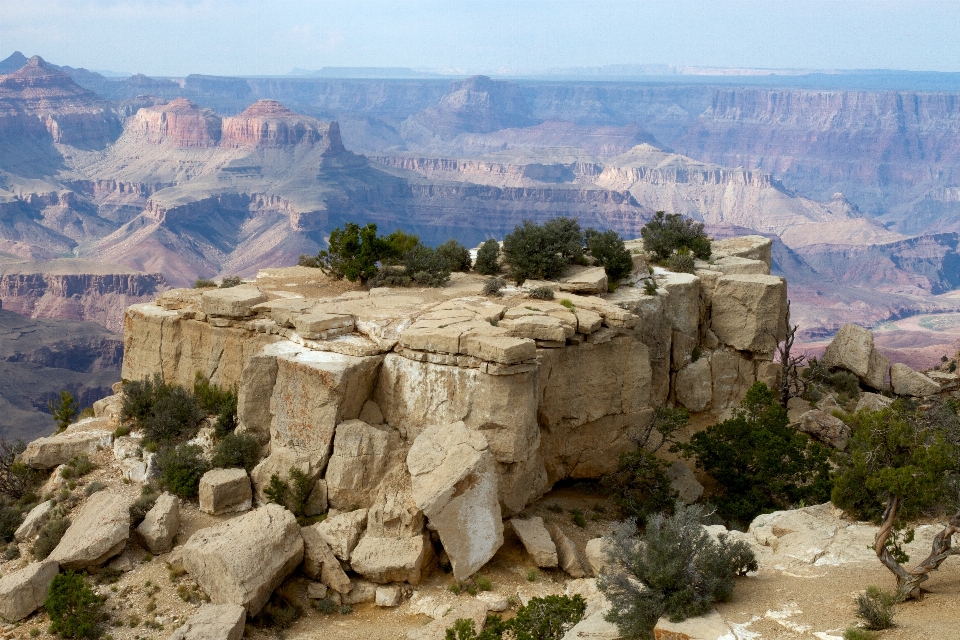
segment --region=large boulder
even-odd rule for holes
[[[350,561],[353,570],[373,582],[383,584],[393,582],[408,582],[414,586],[420,583],[423,571],[432,556],[432,547],[428,535],[424,534],[418,536],[402,538],[386,538],[369,535],[364,536],[353,550]]]
[[[170,636],[170,640],[239,640],[243,637],[247,612],[242,606],[230,604],[205,604]]]
[[[721,275],[712,296],[711,329],[722,342],[740,351],[749,351],[772,357],[778,343],[786,334],[786,284],[783,279],[775,276],[754,274]]]
[[[328,503],[334,508],[343,510],[353,507],[369,508],[375,496],[376,489],[390,464],[403,460],[398,456],[401,440],[397,431],[385,426],[375,426],[356,419],[343,422],[336,427],[333,449],[325,475]]]
[[[941,391],[940,385],[925,375],[914,370],[908,366],[897,362],[890,369],[891,384],[894,393],[901,396],[924,397],[936,394]]]
[[[99,566],[122,551],[128,541],[130,530],[130,517],[129,508],[133,501],[132,497],[107,491],[102,491],[93,494],[83,506],[57,546],[49,556],[51,560],[57,561],[62,568],[76,571]]]
[[[687,465],[677,459],[666,469],[665,474],[670,483],[671,489],[677,493],[679,498],[687,504],[691,504],[697,501],[703,494],[704,488],[696,478],[694,474]]]
[[[542,568],[556,568],[558,564],[558,550],[547,529],[541,516],[527,519],[514,518],[510,521],[515,532],[536,565]]]
[[[50,584],[59,571],[59,566],[56,561],[48,559],[43,561],[30,564],[24,568],[5,575],[0,581],[0,617],[9,622],[16,622],[31,614],[42,605],[46,599]]]
[[[879,411],[889,406],[894,402],[893,398],[889,398],[882,395],[868,392],[862,392],[855,409],[855,413],[865,409],[869,411]]]
[[[253,306],[267,301],[267,297],[254,286],[239,286],[223,289],[215,289],[202,293],[201,306],[204,313],[211,316],[218,316],[230,318],[244,318],[254,314]]]
[[[573,578],[582,578],[587,577],[588,573],[586,569],[585,562],[574,544],[555,523],[551,523],[550,532],[552,539],[556,546],[557,550],[560,568]]]
[[[350,561],[352,552],[358,543],[367,526],[367,509],[358,509],[353,511],[329,516],[323,521],[315,525],[317,531],[330,547],[335,555],[345,562]]]
[[[677,372],[674,386],[678,403],[693,413],[702,412],[709,408],[713,393],[712,384],[712,374],[709,356],[705,355],[695,361],[688,364]]]
[[[268,504],[229,521],[197,531],[182,548],[183,566],[215,604],[233,604],[243,606],[249,615],[256,615],[267,602],[271,594],[300,563],[303,556],[304,543],[295,518],[290,511],[275,504]]]
[[[25,542],[33,539],[39,532],[48,519],[51,512],[55,506],[53,500],[49,500],[34,507],[27,515],[22,523],[14,533],[14,537],[17,542]]]
[[[206,472],[200,480],[199,489],[199,502],[200,510],[213,515],[250,510],[252,503],[252,495],[251,482],[245,470],[241,468],[215,469]]]
[[[886,380],[890,363],[888,359],[877,352],[874,346],[874,336],[868,329],[848,323],[840,329],[826,349],[821,361],[827,367],[844,369],[853,373],[866,385],[877,390],[889,389]]]
[[[172,549],[174,539],[178,533],[180,524],[179,499],[166,491],[157,500],[137,529],[141,542],[151,553],[156,554],[166,553]]]
[[[493,458],[482,433],[468,429],[461,421],[450,425],[429,427],[417,436],[407,456],[407,466],[412,477],[413,497],[436,531],[451,562],[455,579],[462,580],[470,576],[486,563],[503,544],[503,527],[497,489],[497,476]]]
[[[75,457],[81,455],[92,455],[101,449],[110,447],[113,441],[113,431],[99,430],[90,430],[65,432],[53,436],[37,439],[29,443],[19,459],[22,463],[34,469],[49,469],[68,462]]]
[[[351,583],[349,578],[343,570],[339,561],[324,538],[318,530],[316,524],[311,526],[302,528],[300,532],[304,542],[304,548],[303,569],[307,576],[320,581],[340,593],[347,593],[351,588]]]
[[[841,420],[820,410],[810,410],[800,417],[799,430],[809,434],[827,445],[839,450],[845,450],[851,431],[850,427]]]

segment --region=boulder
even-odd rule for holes
[[[224,289],[213,289],[203,293],[201,299],[201,308],[204,313],[210,316],[218,316],[230,318],[244,318],[254,315],[253,306],[267,301],[267,297],[254,286],[238,286]]]
[[[28,513],[23,522],[17,529],[14,534],[14,539],[18,542],[24,542],[32,540],[39,532],[48,519],[50,513],[55,505],[51,499],[36,506]]]
[[[685,366],[677,372],[674,386],[677,400],[684,407],[694,413],[702,412],[709,408],[712,397],[712,374],[709,356],[703,355],[697,360]]]
[[[864,409],[871,411],[879,411],[889,406],[893,403],[893,399],[879,394],[867,392],[862,392],[854,412],[858,412]]]
[[[727,624],[716,610],[712,610],[703,615],[689,618],[681,622],[671,622],[665,617],[659,620],[654,631],[656,638],[681,638],[685,640],[722,640],[735,637],[732,629]]]
[[[367,509],[359,509],[349,512],[336,514],[315,525],[317,531],[330,547],[337,558],[346,562],[350,561],[352,552],[358,543],[367,523]]]
[[[402,603],[403,597],[403,589],[398,585],[385,585],[377,587],[375,599],[375,604],[379,607],[397,607]]]
[[[514,518],[510,521],[516,534],[520,539],[528,553],[539,568],[556,568],[558,564],[558,550],[547,529],[541,516],[527,519]]]
[[[845,450],[851,431],[850,427],[840,419],[819,410],[810,410],[801,416],[798,430],[809,434],[825,444],[839,450]]]
[[[199,506],[201,511],[215,515],[249,510],[252,505],[252,494],[251,483],[246,471],[240,467],[229,469],[214,469],[206,472],[200,480],[199,489]]]
[[[140,483],[144,483],[157,476],[159,472],[156,462],[157,453],[145,453],[142,459],[132,458],[125,458],[120,460],[119,464],[122,476],[132,482]]]
[[[567,337],[571,337],[574,332],[570,326],[563,323],[560,319],[546,315],[528,315],[500,321],[499,326],[508,330],[512,337],[546,341],[565,341]]]
[[[342,593],[342,603],[351,605],[375,601],[378,586],[375,584],[366,580],[355,580],[348,592]]]
[[[564,276],[559,279],[559,289],[562,291],[567,291],[579,294],[603,294],[608,292],[608,279],[603,267],[572,267],[568,270],[573,273]]]
[[[703,495],[704,489],[688,466],[677,459],[666,470],[665,474],[670,482],[671,489],[677,492],[679,498],[687,504],[691,504],[697,501]]]
[[[334,508],[341,510],[360,507],[369,508],[375,495],[377,487],[390,464],[401,461],[396,455],[401,441],[399,433],[390,427],[374,426],[359,420],[349,420],[339,424],[336,429],[333,448],[325,475],[328,503]]]
[[[59,571],[59,566],[56,561],[48,559],[43,561],[30,564],[24,568],[5,575],[0,581],[0,617],[9,622],[16,622],[26,617],[42,606],[46,598],[50,584]]]
[[[555,523],[551,523],[550,530],[551,537],[556,546],[560,568],[573,578],[584,578],[588,576],[584,562],[574,543],[569,539]]]
[[[325,479],[318,479],[313,488],[304,507],[304,515],[309,516],[317,516],[323,514],[328,510],[327,485]]]
[[[205,604],[170,636],[170,640],[239,640],[243,637],[247,612],[242,606],[231,604]]]
[[[786,282],[777,276],[754,274],[724,275],[719,278],[712,297],[711,329],[722,342],[740,351],[749,351],[769,356],[774,354],[777,344],[786,336]]]
[[[888,390],[886,379],[890,361],[875,350],[873,334],[867,329],[853,324],[847,324],[840,329],[826,349],[821,361],[827,367],[844,369],[853,373],[866,385],[877,390]]]
[[[156,554],[166,553],[172,549],[174,540],[179,530],[180,520],[179,499],[166,491],[157,500],[144,519],[136,529],[143,544],[151,553]]]
[[[233,604],[243,606],[249,615],[256,615],[266,603],[274,590],[302,561],[304,544],[296,519],[290,511],[276,504],[268,504],[229,521],[197,531],[182,548],[183,565],[193,579],[215,604]]]
[[[314,600],[326,599],[329,591],[328,586],[320,582],[310,582],[307,586],[307,598]]]
[[[393,467],[383,479],[373,500],[373,504],[367,514],[367,534],[379,537],[403,538],[416,536],[423,532],[424,524],[424,516],[422,511],[418,508],[412,492],[411,478],[404,464],[401,463]]]
[[[890,369],[891,384],[894,393],[901,396],[924,397],[933,395],[941,391],[940,385],[925,375],[912,369],[908,366],[900,363],[894,363]]]
[[[738,351],[728,348],[719,348],[711,354],[712,389],[711,410],[716,413],[735,407],[739,404],[755,380],[753,362],[743,357]]]
[[[317,524],[302,528],[300,532],[304,542],[303,570],[309,578],[318,579],[326,585],[341,593],[345,593],[350,590],[351,585],[350,580],[343,570],[339,561],[327,543],[317,529]]]
[[[468,429],[462,421],[450,425],[429,427],[417,436],[407,456],[407,465],[412,478],[412,490],[414,499],[440,537],[441,542],[450,559],[455,579],[461,580],[470,576],[486,563],[503,544],[503,527],[497,489],[498,480],[493,457],[482,433]]]
[[[446,630],[454,624],[458,619],[466,619],[473,620],[476,629],[481,629],[486,619],[488,610],[485,602],[475,599],[461,603],[451,609],[445,606],[446,613],[424,626],[407,631],[406,636],[407,640],[444,640],[446,636]]]
[[[588,541],[585,547],[585,559],[588,567],[594,576],[599,576],[609,561],[607,556],[607,552],[609,547],[609,539],[601,537],[592,539]]]
[[[133,501],[131,497],[104,490],[93,494],[83,506],[57,546],[49,556],[51,560],[57,561],[62,568],[76,571],[99,566],[122,551],[128,540],[130,529],[130,519],[129,508]]]
[[[19,459],[22,463],[34,469],[49,469],[68,462],[78,455],[94,455],[98,450],[110,447],[113,441],[113,431],[99,430],[65,432],[53,436],[36,439],[29,443]]]
[[[399,538],[383,538],[370,535],[365,535],[356,546],[350,556],[351,567],[355,572],[376,583],[407,582],[416,586],[421,580],[423,571],[432,556],[432,547],[428,535],[424,534],[415,537]]]

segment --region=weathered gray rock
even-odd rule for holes
[[[338,510],[360,507],[367,508],[371,506],[378,485],[389,465],[402,461],[397,455],[401,440],[398,432],[388,427],[374,426],[358,420],[349,420],[337,425],[333,448],[325,475],[327,486],[327,499],[330,505]]]
[[[101,565],[122,551],[128,540],[130,529],[130,519],[129,508],[133,501],[130,497],[105,490],[93,494],[84,505],[66,532],[58,545],[49,556],[51,560],[57,561],[62,568],[69,570],[80,570]]]
[[[360,579],[353,581],[352,586],[348,592],[342,594],[342,600],[344,604],[358,604],[375,601],[376,595],[377,585],[369,581]]]
[[[304,513],[307,517],[320,515],[328,510],[327,485],[325,479],[317,479],[304,508]]]
[[[775,276],[754,274],[724,275],[720,277],[712,297],[711,329],[722,342],[740,351],[751,351],[772,356],[778,342],[784,338],[786,333],[785,311],[787,290],[785,280]]]
[[[53,436],[36,439],[29,443],[19,459],[22,463],[34,469],[49,469],[67,462],[79,455],[94,455],[98,450],[110,447],[113,441],[112,431],[100,430],[86,430],[61,433]]]
[[[401,463],[393,466],[383,478],[367,514],[367,534],[379,537],[388,537],[401,538],[417,536],[423,532],[425,519],[422,511],[418,508],[412,492],[411,478],[404,464]]]
[[[350,561],[352,569],[356,572],[375,583],[406,582],[415,585],[420,583],[423,571],[432,556],[432,548],[428,535],[423,535],[405,538],[384,538],[367,535],[362,538],[351,554]]]
[[[183,566],[215,604],[236,604],[245,607],[249,615],[256,615],[266,603],[274,589],[301,563],[304,543],[294,516],[289,510],[274,504],[269,504],[223,523],[197,531],[182,548]]]
[[[231,604],[205,604],[170,636],[170,640],[240,640],[243,636],[247,611],[242,606]]]
[[[559,279],[559,287],[561,291],[567,291],[580,294],[601,294],[607,292],[608,280],[605,271],[603,267],[574,267],[569,269],[570,272]]]
[[[695,502],[702,496],[704,489],[688,466],[679,460],[673,462],[666,470],[666,475],[670,482],[671,489],[677,492],[679,498],[687,504],[691,504]]]
[[[6,575],[0,579],[0,617],[9,622],[19,621],[32,613],[43,604],[46,599],[50,584],[59,571],[59,566],[56,561],[48,559],[43,561],[30,564],[24,568]]]
[[[840,419],[819,410],[811,410],[801,416],[799,430],[809,434],[827,445],[840,450],[845,450],[851,431],[850,427]]]
[[[14,539],[18,542],[24,542],[33,539],[48,519],[50,513],[54,507],[54,503],[51,499],[36,506],[28,513],[23,522],[17,529],[14,534]]]
[[[497,474],[486,440],[481,433],[467,429],[463,422],[448,425],[427,427],[415,440],[407,456],[407,466],[412,477],[412,488],[415,501],[439,535],[444,548],[450,559],[455,579],[460,580],[467,578],[485,564],[503,544],[503,528],[497,489]]]
[[[267,297],[254,286],[238,286],[224,289],[213,289],[202,294],[201,301],[201,308],[204,313],[211,316],[218,316],[230,318],[244,318],[255,314],[251,308],[255,305],[266,301]]]
[[[893,403],[893,399],[879,394],[867,392],[862,392],[854,412],[858,412],[864,409],[871,411],[879,411],[889,406]]]
[[[326,599],[329,591],[328,586],[320,582],[312,582],[307,584],[307,597],[310,599]]]
[[[550,528],[550,534],[552,539],[556,546],[560,568],[573,578],[582,578],[587,577],[588,573],[585,567],[585,563],[575,545],[562,531],[555,523],[551,523]]]
[[[687,365],[676,373],[675,390],[678,402],[690,411],[696,413],[704,411],[710,406],[713,392],[712,387],[712,374],[709,356],[703,355],[697,360]]]
[[[457,605],[445,614],[424,626],[407,631],[406,636],[408,640],[443,640],[446,636],[446,629],[452,626],[458,619],[466,619],[473,620],[476,629],[481,629],[487,615],[487,604],[481,601],[473,599]]]
[[[303,571],[311,578],[318,579],[326,585],[341,593],[345,593],[350,590],[350,580],[343,570],[339,561],[317,528],[317,524],[302,528],[300,532],[304,542]]]
[[[603,571],[608,562],[607,551],[610,540],[602,537],[592,539],[588,541],[585,547],[585,559],[588,567],[594,576],[599,576]]]
[[[537,517],[526,519],[514,518],[510,521],[515,532],[523,544],[527,552],[539,568],[556,568],[558,564],[558,550],[547,529],[542,518]]]
[[[398,585],[385,585],[377,587],[375,600],[375,604],[379,607],[385,607],[390,608],[399,606],[402,602],[403,598],[403,589]]]
[[[366,527],[367,521],[367,509],[359,509],[349,512],[336,514],[315,525],[317,531],[327,543],[338,558],[346,562],[350,561],[352,553]]]
[[[179,512],[179,499],[166,491],[157,500],[144,519],[136,529],[143,544],[151,553],[156,554],[166,553],[172,549],[174,540],[179,530],[180,521]]]
[[[842,327],[828,346],[821,361],[827,367],[844,369],[853,373],[865,384],[873,389],[884,390],[889,389],[886,379],[890,361],[875,350],[873,334],[867,329],[853,324],[849,324]]]
[[[900,363],[894,363],[890,369],[891,384],[894,393],[901,396],[925,397],[941,392],[941,386],[925,375],[912,369],[908,366]]]
[[[246,471],[240,467],[231,469],[214,469],[205,473],[201,479],[199,486],[199,505],[201,511],[215,515],[249,510],[252,505],[252,494],[251,483]]]

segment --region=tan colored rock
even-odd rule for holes
[[[697,501],[703,495],[704,489],[688,466],[677,459],[666,469],[665,473],[670,483],[671,489],[676,492],[681,500],[687,504],[691,504]]]
[[[711,241],[712,256],[717,262],[729,256],[761,261],[766,264],[768,274],[771,264],[771,257],[772,239],[757,235],[750,235]]]
[[[307,597],[312,600],[326,599],[328,594],[329,590],[327,585],[319,582],[312,582],[307,584]]]
[[[556,546],[560,568],[573,578],[583,578],[588,576],[584,561],[573,542],[569,539],[555,523],[551,523],[550,528],[550,535]]]
[[[675,389],[677,400],[682,406],[694,413],[702,412],[708,409],[713,396],[712,379],[713,375],[711,370],[710,359],[709,355],[703,355],[698,360],[687,365],[676,373]]]
[[[174,631],[169,640],[239,640],[243,637],[247,612],[244,607],[232,604],[203,604],[197,612],[187,619],[186,623]]]
[[[536,345],[533,340],[502,335],[490,335],[486,333],[471,331],[462,336],[460,346],[462,353],[487,361],[508,365],[516,364],[536,358]]]
[[[531,315],[510,319],[503,319],[498,326],[504,328],[514,337],[548,341],[565,341],[567,337],[571,337],[574,332],[570,327],[557,318],[545,315]]]
[[[14,539],[18,542],[26,542],[32,540],[38,534],[40,530],[47,521],[51,512],[55,506],[53,500],[49,500],[39,504],[28,513],[24,520],[14,533]]]
[[[428,427],[416,438],[407,456],[407,466],[411,474],[414,499],[440,537],[443,546],[450,559],[455,579],[460,580],[467,578],[485,564],[503,544],[503,529],[500,506],[497,497],[497,476],[492,455],[483,434],[470,430],[462,422],[449,425]]]
[[[351,585],[350,580],[343,570],[339,561],[317,528],[317,524],[302,528],[300,532],[304,542],[303,571],[311,578],[318,579],[326,585],[341,593],[349,592]]]
[[[867,392],[862,392],[855,409],[855,413],[865,409],[871,411],[878,411],[884,409],[893,403],[893,399],[878,394]]]
[[[179,510],[179,499],[165,491],[157,500],[144,519],[136,529],[143,544],[151,553],[156,554],[166,553],[172,549],[174,540],[179,530],[180,521]]]
[[[364,404],[358,419],[371,425],[379,425],[385,422],[384,417],[379,407],[375,401],[371,400],[367,400]]]
[[[701,316],[700,285],[700,279],[693,274],[683,273],[668,273],[658,279],[658,286],[666,292],[664,310],[674,331],[680,332],[691,339],[696,343]]]
[[[602,325],[602,317],[596,312],[585,309],[575,309],[574,313],[577,320],[577,332],[583,334],[591,334],[600,329]]]
[[[658,621],[654,632],[657,637],[668,638],[682,638],[692,640],[719,640],[734,637],[733,630],[727,624],[716,610],[711,610],[702,616],[692,617],[680,622],[671,622],[665,617]]]
[[[99,566],[122,551],[126,545],[130,531],[130,519],[129,508],[133,501],[131,497],[105,490],[93,494],[82,507],[58,545],[48,558],[57,561],[62,568],[76,571]]]
[[[108,396],[94,402],[93,407],[95,417],[119,420],[121,413],[123,401],[123,394],[117,394]]]
[[[213,515],[250,510],[252,503],[252,494],[251,483],[246,471],[242,469],[214,469],[206,472],[199,482],[199,502],[200,510]]]
[[[884,390],[888,388],[886,380],[890,365],[889,360],[876,351],[872,333],[867,329],[851,324],[842,327],[828,346],[820,362],[828,367],[844,369],[853,373],[866,385],[878,390]]]
[[[294,327],[301,336],[308,339],[324,339],[335,334],[348,333],[353,330],[355,323],[352,315],[344,314],[313,313],[296,316],[293,320]]]
[[[304,507],[304,515],[309,516],[317,516],[323,514],[328,510],[327,485],[325,479],[317,479]]]
[[[255,305],[267,301],[266,296],[255,287],[243,285],[224,289],[212,289],[203,293],[201,299],[201,310],[209,316],[217,316],[231,318],[246,318],[256,313],[250,308]]]
[[[785,315],[787,290],[785,281],[781,278],[767,275],[724,275],[719,279],[712,297],[711,328],[722,342],[740,351],[750,351],[771,356],[775,351],[777,343],[785,337],[786,331]]]
[[[344,561],[350,561],[351,555],[366,528],[367,520],[367,509],[358,509],[353,511],[329,516],[323,521],[315,525],[318,532],[327,543],[338,558]]]
[[[473,620],[475,629],[481,629],[486,619],[487,613],[487,604],[479,600],[472,599],[462,603],[459,603],[443,615],[424,626],[412,629],[406,632],[406,639],[411,640],[444,640],[446,636],[446,630],[454,624],[459,619]]]
[[[253,436],[262,444],[266,444],[270,439],[270,430],[272,419],[270,404],[276,383],[278,370],[277,357],[281,355],[294,355],[304,350],[298,345],[285,341],[267,345],[258,353],[249,358],[244,367],[240,378],[238,391],[237,432]]]
[[[26,617],[42,606],[47,596],[50,584],[59,571],[59,566],[56,561],[48,559],[40,562],[35,562],[0,578],[0,617],[9,622],[16,622]]]
[[[22,463],[34,469],[49,469],[68,462],[75,457],[82,455],[92,456],[99,450],[108,448],[112,445],[113,437],[112,431],[98,430],[85,430],[81,431],[65,432],[49,437],[39,438],[29,443],[19,459]]]
[[[403,600],[403,591],[400,585],[386,585],[377,587],[375,603],[378,607],[390,608],[399,606]]]
[[[361,579],[357,579],[352,582],[352,586],[348,592],[342,594],[342,603],[352,605],[375,601],[378,585],[369,581]]]
[[[316,465],[312,463],[313,458],[308,452],[278,445],[272,445],[270,454],[264,459],[251,471],[250,476],[258,503],[264,503],[268,501],[263,491],[269,486],[271,476],[276,475],[285,481],[289,480],[291,468],[295,468],[309,476],[315,476],[319,471]]]
[[[894,393],[901,396],[924,397],[936,394],[941,391],[940,385],[925,375],[912,369],[908,366],[900,363],[894,363],[890,369],[891,384]]]
[[[824,443],[839,450],[845,450],[851,431],[850,427],[841,420],[820,410],[811,410],[801,416],[799,430],[809,434]]]
[[[601,537],[592,539],[588,541],[585,547],[585,559],[588,567],[594,576],[599,576],[607,565],[608,561],[607,552],[610,542],[608,538]]]
[[[764,262],[760,260],[754,260],[733,256],[729,256],[715,260],[713,267],[726,275],[743,274],[752,274],[769,275],[770,267]]]
[[[393,582],[407,582],[413,585],[419,584],[424,570],[432,556],[432,548],[428,535],[424,534],[415,537],[397,538],[385,538],[365,535],[353,550],[350,559],[352,569],[372,582],[383,584]]]
[[[516,534],[520,539],[528,553],[539,568],[556,568],[558,564],[558,550],[547,529],[541,517],[532,517],[528,519],[514,518],[510,521]]]
[[[411,478],[405,465],[401,463],[391,468],[382,481],[367,515],[367,534],[379,537],[403,538],[416,536],[423,532],[425,520],[423,513],[418,507],[413,496]]]
[[[770,389],[775,391],[779,389],[781,380],[782,368],[779,362],[765,361],[757,361],[757,373],[756,377],[758,382],[763,382]]]
[[[713,352],[710,357],[713,392],[711,403],[711,410],[718,413],[723,410],[735,407],[739,404],[755,380],[753,362],[745,359],[735,350],[727,348],[722,348]]]
[[[608,284],[608,280],[605,271],[603,267],[571,267],[569,273],[559,279],[559,290],[582,294],[603,294],[607,292]]]
[[[325,475],[328,502],[332,507],[342,510],[359,507],[369,508],[376,494],[376,490],[384,474],[391,465],[402,462],[400,447],[401,440],[398,432],[388,427],[374,426],[358,420],[347,420],[336,427],[333,449]]]
[[[182,548],[183,564],[193,580],[203,589],[215,604],[234,604],[243,606],[249,615],[256,615],[266,603],[273,591],[302,561],[304,544],[295,518],[291,512],[275,504],[268,504],[229,521],[196,531]]]

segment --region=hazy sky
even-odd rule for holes
[[[317,69],[326,66],[400,66],[490,73],[615,64],[659,64],[777,68],[887,68],[917,70],[960,71],[960,0],[555,0],[31,0],[0,0],[0,60],[14,50],[40,55],[57,64],[159,75],[212,74],[285,74],[295,67]]]

